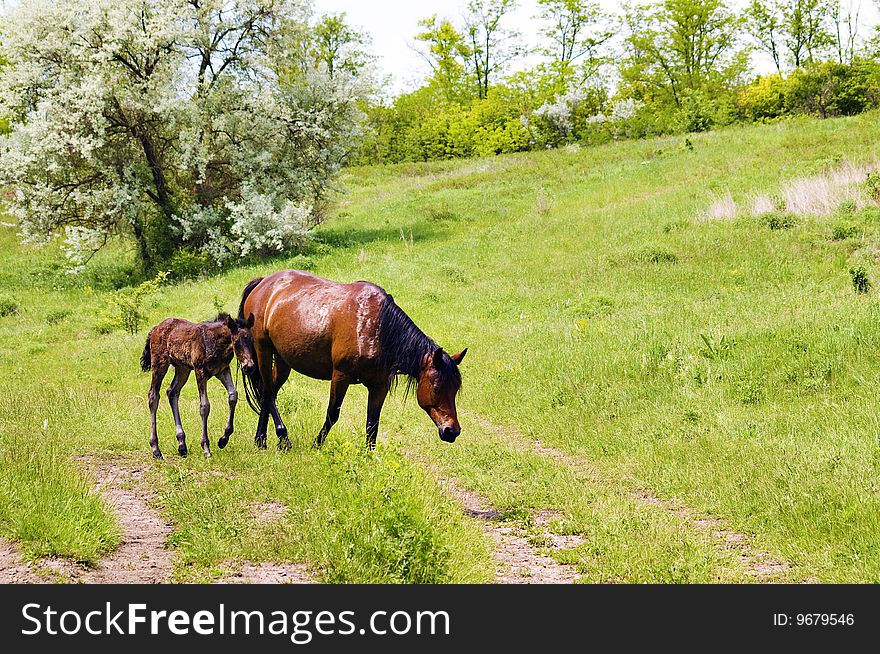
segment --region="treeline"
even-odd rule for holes
[[[824,117],[859,113],[880,104],[879,38],[861,20],[858,0],[755,0],[739,14],[721,0],[665,0],[625,5],[620,15],[612,15],[590,0],[538,0],[542,43],[526,48],[519,34],[506,28],[517,0],[471,0],[460,22],[432,15],[420,21],[415,39],[432,72],[421,87],[385,102],[373,101],[362,105],[369,125],[362,146],[351,158],[356,163],[405,162],[486,155],[663,134],[697,132],[742,121],[767,121],[803,113]],[[529,53],[543,55],[541,63],[511,74],[509,64]],[[755,61],[761,59],[776,72],[763,76],[756,74]]]

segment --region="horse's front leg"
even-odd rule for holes
[[[167,393],[175,424],[178,443],[179,443],[178,450],[181,456],[187,456],[186,438],[179,413],[179,395],[182,388],[186,383],[190,374],[191,370],[182,366],[175,366],[175,374]]]
[[[367,411],[366,434],[367,446],[370,450],[375,448],[378,432],[381,411],[390,388],[388,384],[368,387],[368,402]]]
[[[273,386],[272,400],[269,409],[274,422],[277,438],[278,436],[278,449],[286,451],[291,449],[291,444],[288,437],[288,431],[281,418],[280,413],[277,407],[277,397],[280,390],[283,385],[288,379],[291,369],[276,355],[274,359],[274,366],[272,388]]]
[[[205,456],[210,458],[211,454],[208,436],[208,419],[210,411],[210,404],[207,389],[208,372],[196,370],[196,378],[200,399],[200,414],[202,421],[202,432],[201,445]]]
[[[331,428],[338,420],[340,414],[340,410],[350,383],[346,376],[338,371],[334,371],[331,378],[330,391],[330,395],[325,422],[316,439],[315,446],[320,448]]]
[[[229,403],[229,411],[227,424],[223,435],[218,441],[218,447],[221,449],[225,448],[234,429],[234,414],[237,401],[237,392],[233,378],[229,366],[224,371],[219,374],[218,378],[227,390]]]
[[[151,434],[150,443],[153,455],[156,459],[162,459],[162,454],[159,445],[157,429],[157,412],[159,404],[159,395],[162,381],[167,373],[167,364],[163,368],[160,364],[153,368],[151,384],[148,396],[148,402],[151,415]]]

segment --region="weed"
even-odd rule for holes
[[[864,294],[868,293],[872,285],[866,270],[863,266],[857,266],[850,269],[849,271],[854,290],[860,294]]]
[[[665,249],[657,247],[646,247],[639,251],[634,256],[635,260],[643,263],[664,264],[670,264],[678,262],[678,256],[674,253]]]
[[[728,339],[723,333],[717,340],[714,336],[703,333],[699,334],[705,346],[700,350],[700,354],[706,358],[713,360],[724,360],[729,358],[736,342],[732,339]]]
[[[859,228],[857,225],[847,222],[838,222],[831,226],[831,236],[833,241],[840,241],[855,237],[859,232]]]
[[[8,296],[0,296],[0,317],[5,317],[18,314],[19,312],[19,305],[17,301]]]
[[[795,227],[798,221],[797,217],[794,213],[786,212],[774,212],[762,216],[763,220],[771,230],[780,230],[789,229]]]

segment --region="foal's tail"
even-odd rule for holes
[[[141,356],[141,368],[143,372],[147,372],[151,370],[151,353],[150,342],[152,333],[152,329],[147,336],[145,346],[143,352]]]
[[[258,414],[261,412],[263,393],[262,380],[257,361],[255,360],[256,368],[249,374],[243,373],[242,377],[247,403],[254,412]],[[250,294],[259,283],[263,281],[263,277],[257,277],[249,282],[244,288],[239,308],[238,316],[240,320],[245,320],[244,309],[245,302]]]

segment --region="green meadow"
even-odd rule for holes
[[[171,524],[176,581],[215,579],[230,560],[308,562],[320,581],[404,583],[491,582],[493,543],[439,483],[444,476],[487,499],[510,521],[529,526],[535,511],[552,511],[551,531],[582,536],[580,545],[554,555],[576,566],[584,582],[708,583],[749,581],[730,550],[718,547],[673,512],[636,500],[641,489],[750,536],[752,546],[789,565],[781,581],[880,582],[880,267],[880,208],[839,198],[830,213],[752,213],[753,198],[765,195],[777,202],[789,182],[880,159],[880,113],[829,120],[794,120],[693,135],[469,160],[346,169],[333,207],[302,254],[165,286],[150,299],[145,322],[135,336],[102,326],[113,293],[127,282],[135,261],[129,244],[113,243],[79,276],[68,275],[60,245],[23,246],[13,225],[0,227],[0,534],[15,541],[29,558],[56,554],[92,563],[118,545],[120,533],[113,516],[80,473],[82,457],[121,456],[147,469],[157,508]],[[158,419],[165,461],[152,461],[149,448],[148,376],[140,372],[139,359],[149,327],[169,315],[205,321],[221,308],[234,313],[247,280],[289,266],[341,281],[370,280],[385,288],[424,331],[451,352],[469,347],[458,404],[463,432],[455,444],[441,443],[429,418],[400,389],[385,405],[377,450],[364,450],[366,390],[353,386],[323,450],[310,446],[324,418],[328,385],[294,374],[278,399],[294,448],[286,453],[254,447],[255,416],[241,400],[231,444],[211,457],[177,458],[171,413],[163,393]],[[191,379],[180,399],[191,452],[196,453],[200,422],[196,386]],[[215,444],[226,420],[226,394],[219,382],[211,381],[210,431]],[[597,471],[587,478],[531,443],[538,440]],[[285,505],[282,520],[260,522],[247,507],[266,501]],[[850,271],[860,267],[874,285],[859,294]],[[736,213],[710,210],[722,198],[736,205]]]

